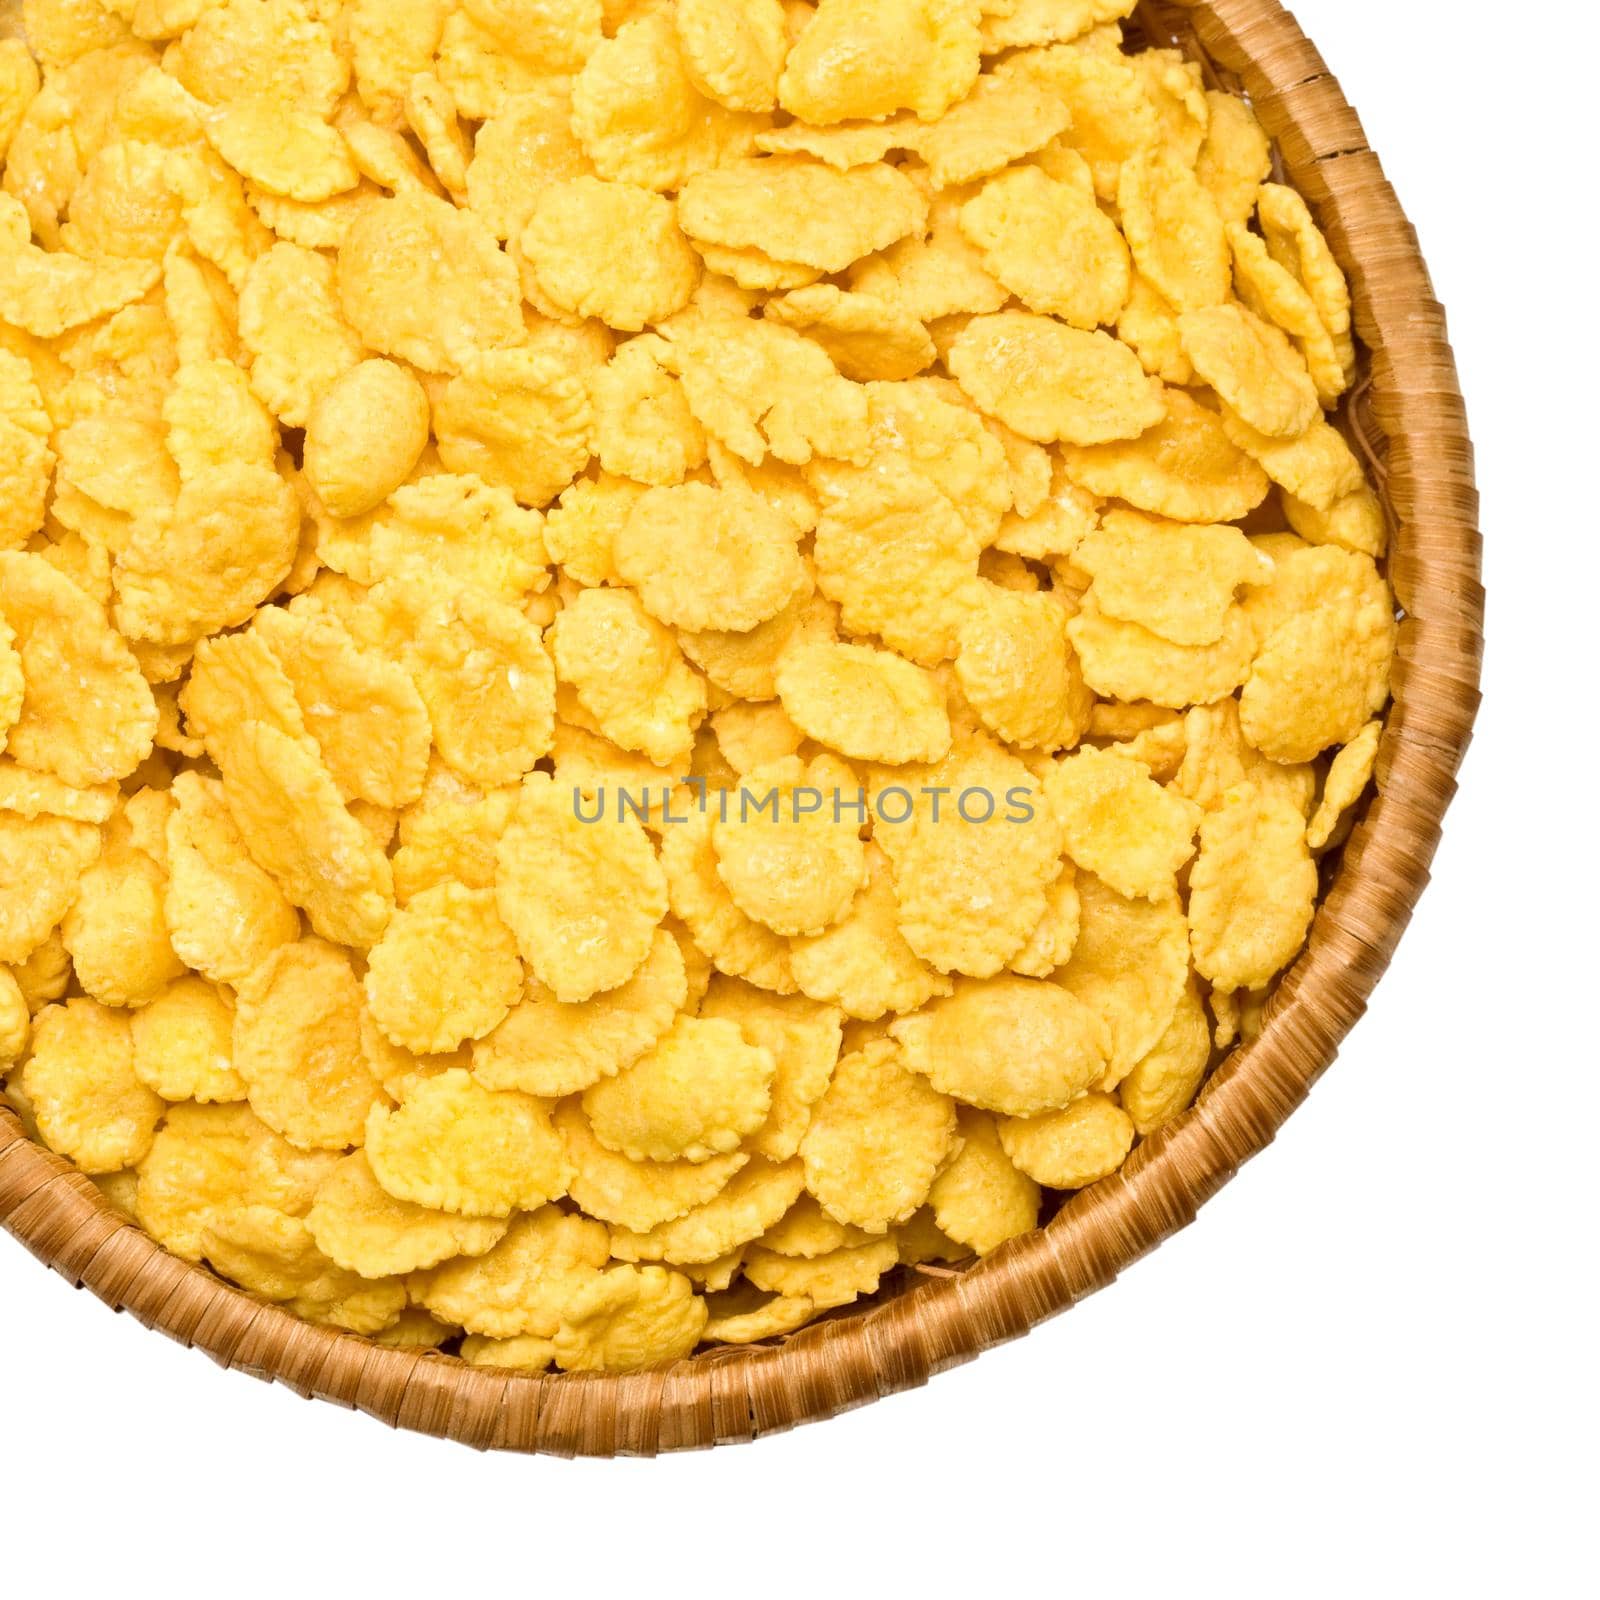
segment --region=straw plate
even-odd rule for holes
[[[76,1285],[223,1364],[406,1427],[487,1448],[583,1455],[645,1454],[753,1439],[909,1388],[1073,1305],[1184,1225],[1305,1099],[1384,971],[1425,883],[1479,699],[1483,604],[1472,450],[1446,329],[1416,238],[1340,87],[1290,14],[1273,0],[1146,0],[1134,22],[1148,40],[1178,43],[1224,87],[1246,90],[1279,148],[1284,175],[1305,195],[1350,278],[1364,361],[1346,420],[1380,486],[1394,533],[1388,573],[1402,609],[1392,708],[1379,752],[1378,793],[1348,840],[1305,950],[1268,1006],[1263,1034],[1216,1069],[1191,1110],[1138,1146],[1118,1174],[1069,1199],[1049,1222],[967,1268],[906,1271],[872,1301],[765,1346],[719,1349],[639,1373],[535,1375],[468,1367],[450,1355],[394,1350],[303,1322],[172,1256],[110,1207],[87,1178],[25,1137],[18,1121],[0,1102],[0,1223]],[[13,31],[17,5],[2,3],[0,33]]]

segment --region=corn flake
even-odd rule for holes
[[[1381,722],[1374,721],[1366,724],[1356,736],[1338,752],[1329,768],[1318,807],[1308,826],[1307,843],[1313,851],[1326,846],[1338,828],[1345,813],[1357,802],[1371,780],[1376,764],[1378,746],[1382,730]]]
[[[839,1060],[828,1089],[816,1105],[801,1147],[807,1189],[833,1219],[877,1235],[908,1219],[927,1198],[935,1176],[956,1144],[957,1124],[953,1103],[907,1069],[894,1042],[880,1039]]]
[[[564,608],[551,630],[554,658],[561,682],[572,686],[580,703],[608,739],[625,749],[641,751],[660,766],[686,757],[693,743],[693,731],[706,709],[705,683],[686,663],[670,630],[651,616],[632,591],[594,588],[579,594]]]
[[[706,1306],[687,1277],[660,1267],[618,1266],[585,1284],[567,1304],[552,1343],[553,1359],[562,1370],[625,1370],[686,1357],[699,1341],[707,1319]]]
[[[21,1071],[20,1082],[45,1144],[88,1173],[109,1173],[137,1164],[148,1152],[165,1105],[134,1073],[132,1036],[127,1016],[89,999],[77,999],[44,1008],[33,1018],[31,1054]]]
[[[1162,400],[1131,352],[1108,335],[1065,326],[1051,319],[1019,311],[975,318],[957,338],[949,356],[950,369],[963,389],[981,408],[1026,437],[1045,442],[1060,440],[1079,447],[1135,438],[1162,421]]]
[[[498,247],[493,233],[478,218],[420,190],[374,202],[356,219],[337,255],[338,304],[362,343],[381,354],[397,357],[428,372],[456,372],[475,354],[521,343],[523,331],[516,268]]]
[[[767,1231],[794,1204],[805,1184],[805,1170],[800,1159],[778,1164],[759,1157],[753,1158],[730,1178],[715,1196],[675,1218],[642,1232],[616,1227],[611,1231],[611,1254],[619,1260],[631,1262],[658,1261],[707,1269],[708,1286],[716,1286],[708,1267]]]
[[[548,1338],[555,1333],[568,1302],[584,1285],[597,1279],[607,1260],[606,1230],[599,1222],[564,1214],[555,1206],[541,1205],[514,1220],[499,1242],[477,1257],[448,1261],[413,1280],[413,1296],[437,1316],[472,1333],[498,1338],[526,1335]]]
[[[157,715],[151,693],[126,642],[108,626],[102,612],[74,583],[37,554],[0,551],[0,617],[8,627],[7,654],[20,665],[21,701],[0,743],[17,761],[55,775],[76,788],[127,777],[151,751]]]
[[[361,986],[344,951],[320,940],[308,939],[280,946],[252,971],[239,990],[233,1037],[233,1066],[248,1087],[251,1110],[297,1148],[340,1150],[361,1143],[368,1111],[385,1102],[381,1086],[368,1068],[360,1043]]]
[[[778,87],[778,104],[802,121],[826,125],[854,118],[877,119],[908,109],[925,121],[933,121],[969,92],[978,77],[980,45],[975,7],[958,0],[823,0],[788,56]]]
[[[499,1243],[508,1229],[503,1219],[456,1216],[393,1198],[377,1183],[365,1152],[359,1150],[342,1159],[322,1182],[304,1220],[319,1249],[338,1265],[365,1278],[376,1279],[427,1270],[453,1257],[479,1257]]]
[[[1190,876],[1189,918],[1196,970],[1219,990],[1261,987],[1291,960],[1303,942],[1312,917],[1318,878],[1306,839],[1303,813],[1282,795],[1245,783],[1229,791],[1201,823],[1199,852]]]
[[[1031,1118],[1003,1119],[998,1126],[1000,1143],[1015,1167],[1047,1187],[1068,1190],[1082,1188],[1118,1170],[1132,1145],[1136,1130],[1127,1112],[1108,1094],[1092,1093],[1079,1098],[1066,1108]]]
[[[985,1254],[1036,1225],[1041,1197],[1037,1183],[1014,1166],[1001,1145],[993,1116],[963,1108],[959,1115],[960,1150],[934,1183],[928,1201],[938,1227],[950,1239]]]
[[[1190,980],[1165,1032],[1149,1052],[1138,1062],[1119,1086],[1118,1097],[1141,1137],[1155,1131],[1183,1111],[1195,1096],[1210,1060],[1211,1046],[1210,1029],[1197,985]]]

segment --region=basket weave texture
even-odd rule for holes
[[[1285,177],[1305,195],[1350,278],[1365,367],[1348,422],[1368,454],[1394,527],[1388,574],[1402,610],[1391,713],[1380,746],[1377,795],[1350,838],[1305,950],[1269,1005],[1262,1035],[1218,1067],[1189,1112],[1138,1146],[1120,1172],[1072,1198],[1049,1223],[962,1271],[922,1275],[903,1291],[764,1347],[717,1350],[641,1373],[536,1375],[470,1368],[451,1356],[394,1350],[306,1323],[169,1254],[107,1204],[91,1182],[30,1140],[0,1101],[0,1222],[46,1263],[113,1306],[232,1367],[406,1427],[488,1448],[584,1455],[642,1454],[752,1439],[911,1387],[1073,1305],[1185,1224],[1307,1096],[1385,969],[1425,883],[1477,708],[1483,611],[1472,449],[1444,320],[1413,231],[1339,86],[1291,15],[1273,0],[1172,0],[1142,6],[1137,19],[1149,38],[1178,41],[1225,86],[1245,89],[1280,152]]]

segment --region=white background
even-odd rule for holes
[[[1596,913],[1597,420],[1593,122],[1596,98],[1586,6],[1555,0],[1525,11],[1400,0],[1300,0],[1297,11],[1357,107],[1418,228],[1451,321],[1479,453],[1490,604],[1487,698],[1430,890],[1366,1017],[1306,1107],[1190,1228],[1079,1310],[917,1392],[754,1446],[642,1463],[484,1457],[226,1373],[73,1291],[0,1236],[0,1519],[10,1551],[50,1555],[52,1575],[147,1572],[166,1593],[404,1587],[402,1592],[769,1592],[923,1585],[926,1592],[1227,1593],[1594,1593],[1595,1328],[1592,1316]]]

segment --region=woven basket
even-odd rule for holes
[[[1477,706],[1483,608],[1471,445],[1444,322],[1415,238],[1351,107],[1293,18],[1273,0],[1170,0],[1142,5],[1135,23],[1150,40],[1177,41],[1224,86],[1246,90],[1279,149],[1284,175],[1307,197],[1351,280],[1364,365],[1347,420],[1382,490],[1394,533],[1388,573],[1402,609],[1392,709],[1379,751],[1377,795],[1349,839],[1306,948],[1267,1009],[1263,1033],[1217,1068],[1190,1111],[1137,1147],[1120,1173],[1071,1198],[1048,1223],[964,1270],[923,1269],[865,1305],[764,1347],[722,1349],[629,1375],[535,1375],[469,1368],[452,1356],[393,1350],[305,1323],[172,1256],[110,1207],[86,1177],[30,1141],[0,1101],[0,1221],[46,1263],[107,1302],[226,1365],[406,1427],[484,1447],[583,1455],[644,1454],[752,1439],[911,1387],[1073,1305],[1189,1221],[1244,1161],[1267,1143],[1326,1068],[1387,964],[1425,883]],[[10,31],[17,7],[0,2],[0,33]]]

